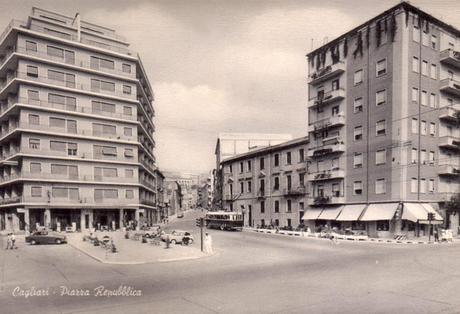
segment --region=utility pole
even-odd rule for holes
[[[432,221],[434,218],[434,213],[428,213],[428,218],[427,216],[429,223],[429,242],[428,240],[429,244],[431,241],[431,237],[432,225]]]

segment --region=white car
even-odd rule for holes
[[[184,239],[188,238],[188,243],[191,244],[192,244],[194,240],[192,235],[188,232],[179,230],[175,230],[170,233],[165,233],[161,235],[161,239],[162,241],[166,241],[166,240],[169,235],[170,242],[173,244],[179,243],[183,243],[184,241]]]

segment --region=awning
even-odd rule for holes
[[[316,220],[321,213],[323,209],[313,209],[311,208],[306,210],[302,219],[303,220]]]
[[[399,203],[380,203],[378,204],[370,204],[361,218],[360,221],[369,221],[386,220],[390,220],[393,218],[396,211],[398,207]]]
[[[336,219],[342,210],[344,206],[341,206],[337,207],[327,207],[323,210],[318,218],[318,219],[325,220],[336,220]]]
[[[404,203],[402,219],[404,220],[408,220],[413,222],[417,222],[421,220],[425,220],[427,219],[427,215],[428,213],[422,205],[418,203]]]
[[[425,209],[426,210],[430,213],[434,213],[435,217],[435,220],[438,220],[443,221],[443,217],[439,214],[433,206],[433,205],[427,203],[423,203],[421,204]]]
[[[365,204],[359,204],[355,205],[345,205],[341,212],[337,218],[336,220],[339,221],[357,221],[360,216],[367,205]]]

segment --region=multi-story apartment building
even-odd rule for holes
[[[356,229],[366,229],[369,234],[376,236],[390,236],[396,233],[418,235],[429,230],[426,226],[428,213],[434,213],[438,224],[442,219],[438,212],[442,212],[444,203],[454,194],[460,192],[460,131],[459,127],[460,97],[460,53],[459,30],[405,2],[404,1],[343,35],[308,54],[309,74],[309,99],[308,104],[310,145],[307,153],[311,161],[308,179],[311,187],[311,197],[305,219],[312,224],[321,225],[328,224]],[[457,229],[459,218],[443,213],[452,229]]]
[[[292,135],[288,134],[278,134],[256,133],[220,133],[217,139],[215,150],[216,162],[216,167],[213,173],[213,210],[221,210],[223,206],[222,198],[223,176],[221,166],[221,162],[228,158],[232,157],[236,155],[245,153],[257,147],[265,147],[279,144],[292,139]]]
[[[154,138],[154,122],[153,92],[139,56],[128,49],[129,44],[113,30],[81,20],[80,16],[71,17],[33,7],[31,14],[25,22],[13,20],[0,36],[0,155],[0,230],[33,230],[37,225],[55,228],[72,226],[77,229],[105,226],[119,228],[129,221],[138,221],[137,225],[150,221],[156,205]]]
[[[244,226],[264,226],[268,225],[294,228],[299,225],[308,201],[307,194],[307,157],[308,137],[303,137],[280,144],[254,150],[228,158],[221,162],[220,167],[223,173],[223,194],[224,210],[244,212]]]

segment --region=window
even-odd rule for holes
[[[132,108],[133,107],[128,106],[124,106],[123,109],[123,114],[128,116],[132,116],[133,113]]]
[[[114,92],[115,90],[115,83],[106,81],[104,81],[97,79],[91,79],[91,90],[96,92],[103,91],[107,91]]]
[[[27,65],[27,73],[26,71],[27,76],[32,77],[33,77],[37,78],[38,76],[38,67],[34,66]]]
[[[65,119],[53,117],[50,117],[49,120],[49,126],[52,127],[61,128],[65,128]]]
[[[362,195],[363,189],[362,181],[354,181],[353,186],[353,195]]]
[[[112,125],[102,124],[97,123],[93,123],[93,134],[94,136],[109,135],[116,135],[116,126]]]
[[[260,211],[261,213],[265,213],[265,203],[266,202],[262,201],[260,203]]]
[[[422,135],[426,135],[427,133],[427,125],[426,121],[422,120],[421,123],[421,133]]]
[[[429,179],[428,184],[428,192],[432,193],[432,191],[433,193],[435,189],[434,184],[434,179]]]
[[[437,48],[437,37],[436,35],[432,35],[431,38],[431,48],[436,50]]]
[[[386,192],[386,180],[383,178],[379,179],[377,179],[375,185],[375,193],[378,194],[385,194]]]
[[[41,197],[42,195],[42,187],[40,186],[32,186],[31,189],[31,196],[34,197]]]
[[[252,182],[251,181],[247,181],[247,189],[248,193],[251,193],[252,191]]]
[[[63,59],[64,57],[64,49],[56,47],[51,46],[47,46],[47,55],[49,56],[61,58]]]
[[[299,186],[304,187],[305,185],[305,173],[299,173]]]
[[[122,66],[122,72],[127,73],[131,73],[131,66],[132,65],[123,63]]]
[[[426,193],[426,180],[425,178],[421,178],[420,181],[420,193]]]
[[[430,75],[432,79],[437,79],[437,68],[436,64],[431,64],[431,66]]]
[[[260,158],[260,169],[263,170],[264,168],[264,158]]]
[[[336,197],[340,197],[341,193],[340,192],[340,187],[338,183],[333,183],[332,186],[332,196]]]
[[[32,149],[38,149],[36,150],[40,149],[40,139],[30,138],[29,141],[29,148]]]
[[[134,170],[132,169],[125,169],[125,177],[128,178],[133,178],[134,176]]]
[[[414,118],[412,118],[411,128],[412,130],[412,134],[418,134],[418,119]]]
[[[55,151],[65,151],[66,149],[66,142],[54,141],[50,141],[50,150]]]
[[[124,127],[124,136],[128,136],[131,137],[132,135],[132,128],[126,127]]]
[[[427,91],[422,91],[421,98],[421,105],[427,106],[427,102],[428,96]]]
[[[423,60],[422,63],[422,75],[428,76],[428,62],[425,60]]]
[[[299,149],[299,162],[304,162],[305,160],[305,153],[304,149]]]
[[[77,143],[67,143],[67,151],[69,156],[76,156],[77,154],[77,150],[78,148]]]
[[[132,190],[126,190],[125,194],[125,198],[128,199],[133,199],[134,197],[134,191]]]
[[[99,167],[94,167],[94,177],[96,178],[109,177],[111,178],[118,177],[118,173],[117,168]]]
[[[414,102],[418,102],[418,98],[419,92],[418,88],[412,88],[412,101]]]
[[[412,71],[418,73],[419,71],[419,59],[417,57],[413,57],[412,62]]]
[[[383,220],[381,221],[377,221],[377,231],[389,231],[389,221],[387,220]]]
[[[240,173],[243,173],[244,171],[244,166],[243,162],[240,162],[239,166],[240,164]]]
[[[30,163],[30,172],[33,173],[41,173],[41,163],[32,163],[34,162]]]
[[[26,40],[26,52],[37,52],[37,43],[35,42],[30,41]]]
[[[354,73],[354,85],[357,85],[363,82],[363,70],[359,70]]]
[[[437,97],[436,99],[436,95],[435,93],[431,93],[430,96],[429,106],[433,108],[436,108],[437,106],[436,101]]]
[[[131,95],[132,91],[132,90],[131,86],[127,85],[123,85],[123,94],[127,95]]]
[[[68,188],[60,187],[52,187],[52,197],[55,198],[68,198],[69,194]]]
[[[274,209],[275,213],[279,213],[279,202],[280,201],[276,200],[274,202]]]
[[[340,86],[339,79],[335,79],[337,80],[333,80],[332,83],[332,91],[337,90],[341,87]]]
[[[382,90],[377,92],[376,93],[376,104],[377,106],[384,105],[386,101],[386,90]]]
[[[291,152],[287,152],[286,155],[287,160],[287,164],[290,165],[292,160],[291,159]]]
[[[93,69],[97,69],[101,68],[113,70],[114,68],[114,61],[97,57],[93,56],[91,56],[90,59],[90,67]]]
[[[240,182],[240,193],[243,194],[244,192],[244,182]]]
[[[386,59],[385,59],[378,61],[376,65],[376,76],[378,77],[382,75],[386,74]]]
[[[99,201],[103,199],[117,199],[118,197],[118,190],[114,189],[95,189],[94,192],[94,197],[96,201]]]
[[[413,164],[417,163],[418,159],[418,152],[417,148],[412,148],[411,153],[411,163]]]
[[[362,126],[358,126],[354,128],[354,140],[357,141],[362,140],[363,134]]]
[[[44,28],[45,32],[54,36],[61,38],[68,39],[70,40],[73,37],[69,34],[64,32],[58,31],[54,29]],[[47,17],[45,17],[49,19],[51,18]],[[53,19],[51,20],[55,20],[57,19]]]
[[[414,25],[412,34],[413,36],[413,41],[418,42],[420,42],[420,29],[416,26]]]
[[[353,167],[356,168],[362,168],[363,164],[363,154],[361,153],[355,153],[353,157]]]
[[[427,32],[423,31],[422,34],[422,44],[425,46],[429,46],[429,36]]]
[[[381,120],[377,122],[376,123],[376,136],[386,135],[386,120]]]
[[[248,172],[251,172],[252,168],[252,165],[251,160],[248,160],[247,163],[247,168]]]
[[[386,149],[376,150],[376,165],[385,164],[386,162]]]
[[[229,174],[230,173],[234,172],[232,170],[232,165],[230,165],[228,166],[229,170]]]
[[[292,201],[288,199],[287,202],[287,213],[291,213],[292,211]],[[290,223],[289,224],[290,226]]]
[[[291,189],[292,187],[292,179],[291,175],[287,175],[286,178],[287,185],[287,189]]]
[[[29,103],[34,103],[34,101],[38,101],[40,100],[39,97],[39,91],[33,90],[27,90],[27,94]]]
[[[279,190],[279,177],[274,177],[274,190]]]
[[[125,148],[124,152],[124,156],[130,158],[134,157],[134,153],[133,149],[127,148]],[[116,155],[116,150],[115,152],[115,157]]]
[[[275,154],[274,157],[274,165],[275,167],[279,166],[279,154]]]
[[[417,178],[411,178],[411,193],[417,193],[418,187],[418,182]]]
[[[29,114],[28,118],[30,126],[31,125],[38,125],[40,124],[39,115],[31,114]]]
[[[92,112],[98,114],[106,115],[110,115],[116,111],[116,105],[114,104],[98,101],[92,101]]]
[[[333,106],[331,112],[332,110],[332,116],[335,116],[339,114],[339,106]]]
[[[52,106],[59,109],[66,110],[75,111],[76,109],[76,99],[77,98],[73,97],[66,96],[50,93],[48,95],[48,102],[54,105]]]
[[[421,150],[420,155],[420,160],[421,164],[426,164],[426,150]]]
[[[75,88],[75,75],[73,74],[66,73],[52,70],[48,70],[48,79],[65,83],[65,86],[68,87]]]
[[[434,151],[430,151],[429,154],[429,162],[430,164],[434,164],[435,160],[435,153]]]
[[[431,122],[430,125],[430,136],[435,136],[436,132],[436,123]]]
[[[354,113],[362,112],[363,110],[363,102],[362,98],[358,98],[354,100]]]

